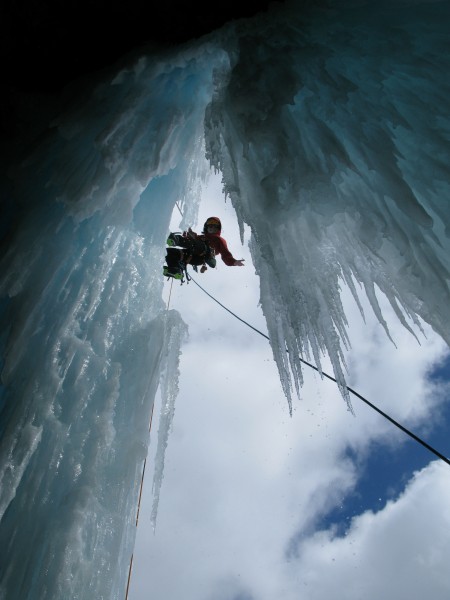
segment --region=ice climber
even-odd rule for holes
[[[207,270],[207,266],[215,269],[216,263],[215,255],[220,254],[223,261],[227,266],[244,266],[244,259],[235,259],[229,250],[225,239],[221,237],[221,220],[217,217],[209,217],[206,221],[201,234],[197,234],[190,229],[182,233],[170,233],[167,242],[166,266],[164,265],[163,272],[165,276],[174,278],[183,281],[188,263],[197,271],[199,266],[201,274]]]

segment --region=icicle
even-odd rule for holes
[[[155,466],[152,489],[153,493],[153,500],[151,516],[151,524],[155,532],[160,494],[164,473],[165,454],[172,426],[175,410],[175,401],[178,394],[179,368],[181,345],[187,333],[187,327],[177,311],[171,310],[165,313],[164,322],[164,343],[162,352],[163,358],[163,369],[161,375],[161,406],[158,433],[158,440],[155,461]]]

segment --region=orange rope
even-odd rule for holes
[[[146,463],[147,458],[145,458],[144,463],[143,470],[141,478],[140,490],[139,495],[137,512],[136,517],[136,528],[138,523],[140,508],[142,494],[144,478]],[[128,596],[132,569],[134,552],[131,557],[127,584],[125,600],[128,600]],[[149,432],[150,434],[152,424],[154,407],[153,403],[150,419],[149,428]]]
[[[132,553],[131,560],[129,570],[127,585],[126,592],[126,600],[128,599],[129,587],[131,578],[131,574],[133,561],[133,555]]]

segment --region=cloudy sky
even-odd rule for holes
[[[353,396],[354,416],[350,413],[335,384],[305,366],[305,383],[291,419],[268,341],[234,318],[192,283],[181,285],[174,281],[169,307],[178,310],[189,327],[189,339],[182,348],[180,390],[167,451],[155,533],[151,526],[153,461],[157,442],[158,418],[153,421],[129,596],[129,600],[323,600],[336,597],[352,600],[417,599],[449,600],[450,594],[450,467]],[[450,418],[448,384],[450,380],[445,345],[425,326],[426,337],[418,331],[419,343],[399,324],[385,302],[382,307],[397,347],[389,341],[367,307],[365,324],[351,297],[343,290],[352,346],[348,354],[348,385],[446,455],[450,455],[450,445],[445,434]],[[224,235],[235,258],[246,258],[246,267],[229,268],[219,260],[217,269],[194,277],[209,293],[263,333],[267,331],[259,303],[259,286],[247,247],[248,235],[242,247],[232,204],[224,202],[219,181],[214,178],[204,197],[195,229],[199,232],[206,217],[216,215],[222,219]],[[173,228],[178,229],[179,215],[174,215]],[[325,358],[324,371],[333,374]],[[170,282],[163,291],[168,299]]]

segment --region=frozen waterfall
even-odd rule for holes
[[[341,285],[351,288],[356,302],[363,292],[389,335],[377,298],[384,293],[405,327],[426,321],[448,344],[450,340],[449,245],[449,69],[448,2],[398,2],[377,3],[329,1],[318,8],[297,8],[295,1],[275,7],[267,14],[230,24],[195,43],[156,54],[141,52],[99,75],[96,81],[76,82],[66,92],[41,135],[16,148],[2,184],[5,199],[1,269],[2,362],[0,468],[0,544],[7,559],[0,564],[1,599],[123,598],[135,531],[134,524],[139,483],[149,441],[148,426],[156,391],[161,380],[167,421],[159,437],[157,487],[162,483],[165,446],[177,389],[178,358],[186,330],[181,314],[167,310],[162,300],[164,244],[175,202],[183,209],[185,226],[196,224],[199,193],[212,167],[221,173],[225,195],[231,199],[241,226],[252,229],[251,250],[261,289],[261,302],[284,392],[291,408],[293,387],[301,395],[303,357],[320,366],[324,355],[329,355],[342,394],[351,411],[342,349],[348,345],[347,324],[340,297]]]

